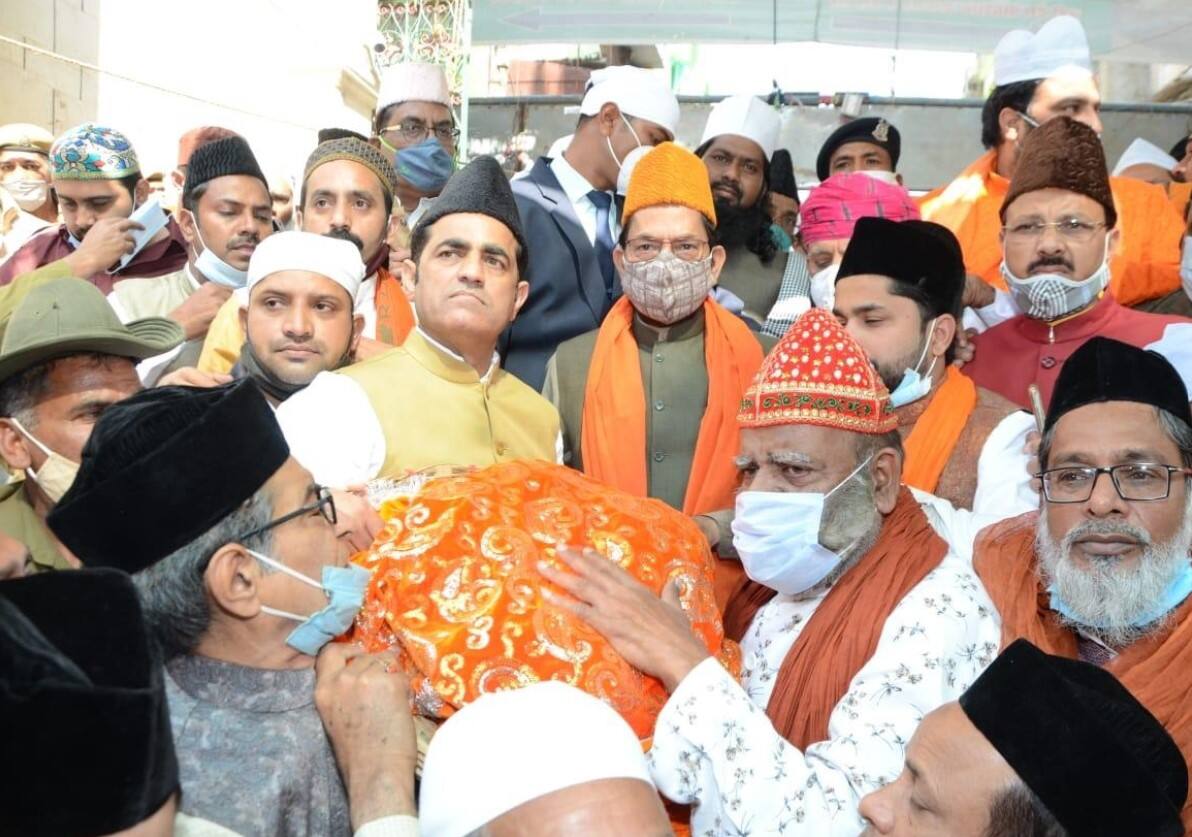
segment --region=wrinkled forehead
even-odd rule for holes
[[[1006,221],[1008,225],[1020,220],[1037,219],[1045,221],[1053,221],[1066,217],[1079,217],[1095,222],[1105,222],[1105,209],[1099,202],[1083,194],[1063,189],[1053,188],[1046,188],[1024,193],[1016,198],[1006,209]]]
[[[796,424],[792,423],[762,427],[742,427],[739,434],[741,455],[755,463],[776,462],[783,464],[797,464],[816,467],[854,466],[856,459],[856,434],[846,430],[809,424]]]
[[[1108,465],[1131,460],[1159,461],[1174,465],[1179,462],[1179,449],[1162,425],[1155,407],[1148,404],[1124,401],[1109,401],[1083,405],[1062,415],[1054,424],[1048,465],[1065,460],[1087,464]]]

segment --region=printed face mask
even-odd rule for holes
[[[650,320],[667,325],[672,324],[692,314],[703,304],[714,284],[711,255],[699,260],[690,262],[677,258],[667,248],[651,261],[635,262],[624,261],[620,273],[623,291],[638,312]]]
[[[1017,307],[1030,318],[1046,322],[1052,322],[1091,305],[1107,287],[1110,280],[1107,237],[1102,263],[1086,280],[1078,281],[1054,274],[1044,273],[1023,278],[1013,274],[1003,258],[1001,272],[1007,282],[1010,293]]]

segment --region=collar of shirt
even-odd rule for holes
[[[653,325],[645,322],[639,314],[635,312],[633,317],[632,328],[633,335],[639,346],[648,348],[659,343],[676,342],[699,336],[704,330],[704,311],[702,305],[696,312],[677,322],[667,325]]]
[[[312,705],[315,676],[313,667],[298,669],[262,669],[243,666],[194,654],[176,656],[166,666],[169,675],[178,687],[196,700],[251,712],[276,712],[297,709]]]
[[[587,194],[595,188],[561,154],[557,157],[553,158],[550,164],[552,171],[569,200],[575,205],[582,200],[590,202]]]
[[[424,330],[419,325],[414,328],[429,345],[439,352],[460,363],[465,364],[472,368],[466,359],[461,355],[433,338]],[[487,386],[500,362],[499,352],[494,351],[489,366],[483,374],[479,376],[480,383]]]

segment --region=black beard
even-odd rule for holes
[[[714,203],[717,220],[717,236],[719,243],[727,249],[742,246],[757,255],[764,265],[772,262],[777,251],[777,246],[770,231],[771,221],[764,207],[764,201],[759,199],[752,207],[738,207],[733,205],[731,201],[716,199]]]

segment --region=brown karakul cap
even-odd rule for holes
[[[1100,139],[1091,128],[1066,116],[1051,118],[1028,132],[1019,149],[1017,161],[1009,190],[1001,207],[1000,216],[1004,222],[1006,210],[1012,202],[1025,193],[1047,188],[1054,188],[1075,192],[1090,197],[1104,207],[1107,226],[1111,228],[1116,225],[1117,215],[1110,186],[1107,162]]]
[[[180,137],[177,161],[177,167],[188,165],[191,157],[196,149],[203,145],[218,140],[238,136],[236,132],[226,128],[215,126],[202,126],[190,130]]]

